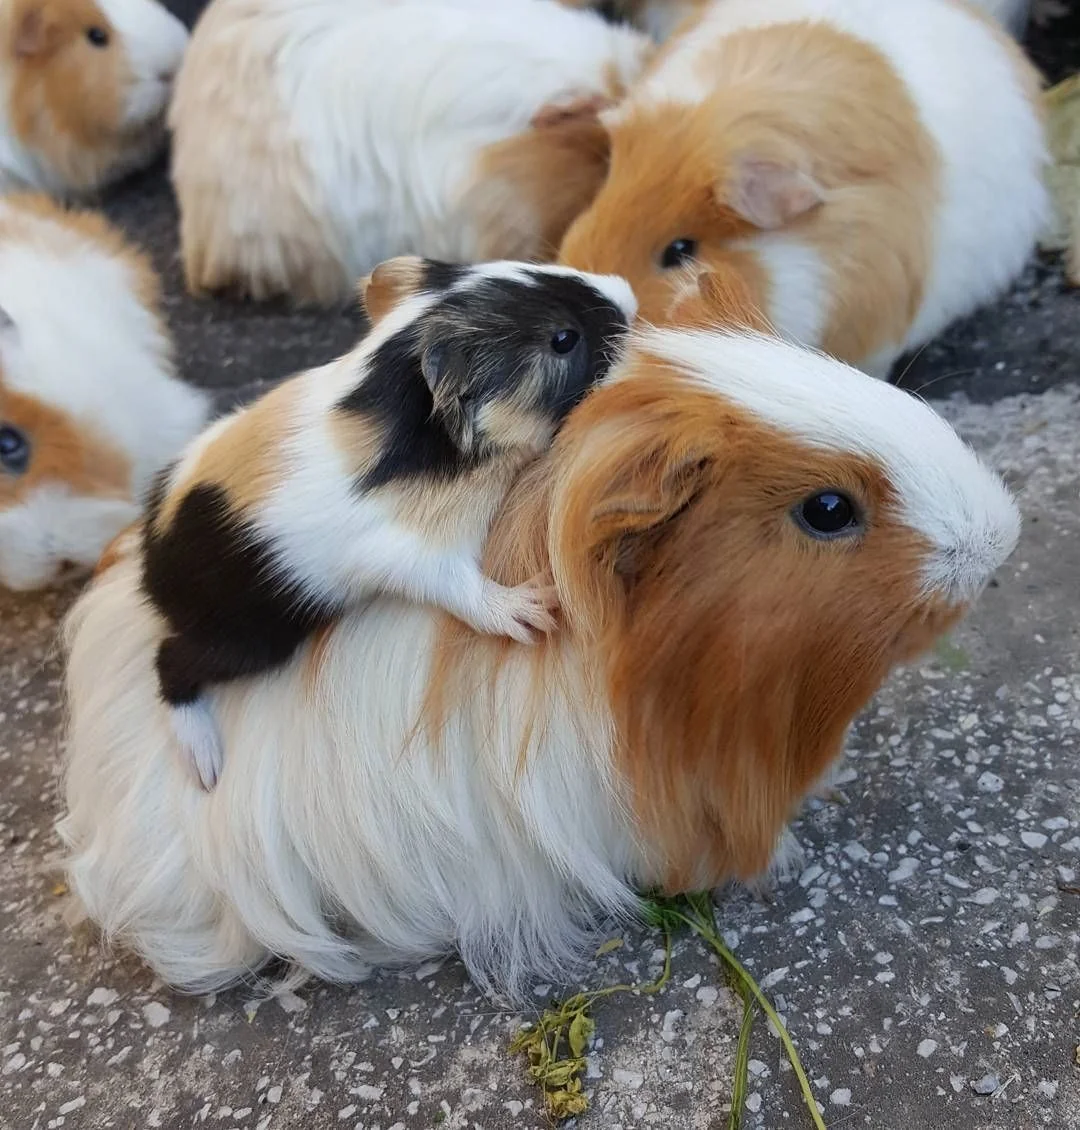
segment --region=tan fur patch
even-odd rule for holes
[[[464,201],[464,210],[480,224],[479,259],[514,259],[548,261],[554,258],[565,232],[596,194],[607,173],[608,137],[592,106],[584,113],[554,112],[539,115],[540,124],[482,150],[477,160],[474,182]]]
[[[302,378],[293,378],[276,387],[239,413],[215,436],[201,453],[199,458],[171,488],[162,503],[154,522],[154,531],[163,532],[171,525],[185,497],[192,488],[202,484],[218,486],[224,491],[234,511],[243,512],[256,507],[279,481],[284,470],[283,441],[295,419],[295,406],[302,390]]]
[[[337,235],[327,227],[321,193],[298,141],[280,127],[287,115],[277,96],[273,54],[259,50],[259,39],[249,36],[250,22],[262,16],[262,0],[210,5],[201,16],[178,75],[169,114],[173,135],[172,178],[180,209],[180,235],[186,287],[194,295],[231,290],[258,300],[285,294],[301,304],[331,305],[349,299],[356,279],[335,251]]]
[[[924,647],[957,611],[925,600],[916,581],[929,547],[894,515],[890,487],[874,461],[807,447],[645,357],[635,373],[595,391],[570,417],[550,453],[518,479],[493,527],[484,560],[485,572],[510,585],[552,568],[566,620],[565,635],[536,646],[537,701],[560,674],[559,656],[568,635],[586,670],[598,670],[616,729],[616,759],[655,862],[652,880],[676,890],[712,885],[734,875],[748,877],[765,869],[786,820],[840,750],[847,726],[895,662]],[[427,699],[437,728],[464,684],[490,681],[507,651],[445,621]],[[807,494],[832,485],[862,500],[868,531],[859,539],[822,544],[801,533],[789,510]]]
[[[388,312],[407,298],[419,292],[423,282],[424,267],[422,258],[414,256],[401,256],[382,262],[359,283],[358,289],[360,298],[369,319],[373,325],[378,323]]]
[[[747,256],[746,261],[737,268],[725,264],[721,271],[706,270],[698,274],[688,273],[685,290],[679,293],[670,307],[665,321],[678,326],[713,328],[742,328],[764,333],[772,332],[767,316],[756,303],[755,295],[761,293],[765,283],[764,274],[754,256]]]
[[[34,397],[17,392],[5,386],[0,377],[0,422],[14,426],[26,435],[31,448],[29,465],[25,474],[13,475],[0,470],[0,511],[16,506],[35,490],[50,483],[64,484],[76,494],[119,499],[128,498],[131,490],[131,466],[127,457],[84,421],[76,421],[64,412]]]
[[[37,153],[76,192],[95,189],[106,173],[140,139],[121,128],[123,95],[131,79],[130,65],[122,44],[101,8],[92,0],[8,0],[0,18],[0,35],[6,51],[19,57],[12,69],[9,103],[12,126],[20,142],[32,153]],[[108,45],[101,49],[87,42],[86,30],[95,25],[112,36]]]
[[[815,250],[832,278],[822,348],[848,361],[860,361],[903,338],[921,302],[931,256],[931,229],[938,198],[940,159],[903,84],[880,52],[821,23],[795,23],[781,27],[746,29],[723,38],[698,61],[698,71],[716,82],[714,93],[699,106],[638,102],[622,109],[612,125],[610,174],[589,209],[568,230],[559,259],[581,269],[625,275],[636,290],[642,318],[663,321],[670,308],[679,276],[661,267],[661,255],[670,242],[683,237],[697,242],[697,264],[716,270],[738,264],[736,241],[752,244],[758,230],[735,212],[729,194],[733,170],[746,159],[808,173],[823,190],[825,201],[794,219],[782,229]],[[769,291],[756,290],[756,303],[768,310]],[[746,276],[756,289],[762,272]]]

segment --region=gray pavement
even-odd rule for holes
[[[1055,262],[1035,263],[1012,294],[924,351],[906,374],[1011,479],[1026,515],[1023,542],[971,618],[936,654],[894,677],[859,721],[838,778],[840,797],[810,803],[795,830],[807,853],[799,872],[766,902],[738,890],[723,893],[717,916],[728,942],[777,1002],[800,1049],[829,1126],[890,1130],[1080,1128],[1080,892],[1080,384],[1080,294],[1065,288]],[[202,1126],[252,1130],[542,1127],[547,1124],[537,1094],[505,1049],[522,1018],[481,1000],[454,959],[345,988],[310,983],[282,999],[260,1001],[253,986],[199,999],[174,995],[137,962],[66,928],[53,822],[59,814],[60,673],[55,629],[75,590],[28,597],[0,594],[0,1124],[13,1130]],[[676,939],[672,984],[659,997],[616,996],[600,1002],[587,1082],[593,1104],[581,1127],[725,1128],[740,1008],[715,963],[695,940]],[[109,212],[152,251],[167,280],[169,312],[185,375],[230,403],[349,346],[359,328],[356,313],[302,314],[225,302],[197,303],[180,294],[173,207],[159,169],[129,184],[108,203]],[[753,1041],[751,1091],[744,1126],[773,1130],[810,1125],[777,1041],[760,1021]],[[652,977],[660,967],[660,937],[641,928],[590,966],[589,986]],[[1033,42],[1050,74],[1079,43],[1076,14],[1066,11],[1035,32]],[[541,985],[536,1009],[561,990]]]

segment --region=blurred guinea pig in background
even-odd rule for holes
[[[283,293],[302,303],[331,303],[350,298],[354,283],[380,261],[406,252],[451,261],[554,258],[564,230],[592,196],[605,168],[606,144],[598,123],[562,109],[618,97],[639,74],[653,45],[646,35],[546,0],[214,0],[196,26],[169,115],[173,136],[173,178],[181,213],[181,245],[187,286],[196,293],[230,288],[259,299]]]
[[[107,543],[139,514],[141,498],[155,473],[200,429],[208,413],[205,397],[173,377],[172,346],[159,309],[159,283],[150,263],[96,212],[68,212],[45,196],[15,195],[0,199],[0,584],[16,590],[46,586],[73,569],[91,569]]]
[[[700,12],[711,0],[560,0],[567,6],[575,8],[591,8],[602,12],[610,19],[628,22],[650,34],[656,41],[663,42],[678,30],[684,21]],[[1032,0],[968,0],[971,6],[986,12],[1017,36],[1022,34],[1026,25]],[[881,0],[882,3],[895,3],[902,7],[906,0]]]
[[[149,163],[164,148],[167,104],[188,38],[184,25],[156,0],[6,0],[0,8],[0,69],[3,85],[0,142],[0,191],[35,189],[64,198],[88,194]]]
[[[274,955],[331,980],[362,977],[373,963],[418,961],[456,947],[479,984],[517,996],[535,979],[565,978],[588,938],[581,928],[609,912],[635,912],[639,889],[697,890],[767,869],[789,819],[841,750],[849,724],[895,664],[920,652],[962,615],[1015,546],[1020,516],[1005,487],[926,403],[819,354],[740,328],[735,296],[729,330],[642,327],[607,377],[570,413],[552,448],[517,478],[487,540],[483,571],[505,585],[551,574],[563,615],[562,631],[530,648],[480,635],[444,613],[382,597],[353,610],[274,673],[221,686],[215,698],[227,768],[209,798],[188,787],[155,675],[155,652],[168,629],[141,591],[137,536],[123,537],[68,619],[66,817],[62,822],[71,890],[106,937],[135,949],[166,982],[203,992],[243,979]]]
[[[743,273],[758,304],[781,334],[884,377],[899,354],[924,344],[952,321],[999,294],[1022,269],[1049,214],[1043,178],[1046,156],[1037,74],[1018,46],[987,18],[951,0],[714,0],[694,23],[667,44],[626,100],[600,115],[610,138],[610,167],[602,189],[566,234],[560,259],[579,269],[623,275],[633,284],[644,318],[664,323],[688,272],[729,265]]]

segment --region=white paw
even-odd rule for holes
[[[524,644],[533,644],[537,632],[546,634],[555,630],[557,623],[554,613],[558,606],[557,598],[554,588],[526,584],[511,588],[498,586],[485,603],[489,620],[484,629],[491,634],[506,636]]]
[[[207,704],[200,700],[172,708],[173,727],[184,759],[203,789],[210,792],[216,785],[223,768],[223,752],[217,728]]]

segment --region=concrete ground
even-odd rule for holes
[[[1026,519],[1023,542],[969,621],[925,663],[897,674],[858,723],[839,780],[842,798],[810,804],[796,829],[807,854],[801,873],[765,903],[733,890],[721,898],[717,917],[728,942],[776,1001],[801,1052],[828,1126],[891,1130],[1080,1127],[1080,759],[1080,384],[1080,294],[1065,289],[1056,262],[1035,263],[1012,294],[924,352],[906,374],[1015,485]],[[481,1000],[453,959],[346,989],[311,984],[284,998],[259,1001],[251,987],[204,998],[177,997],[132,960],[68,931],[53,823],[59,813],[60,672],[55,631],[74,589],[26,598],[0,595],[0,1127],[15,1130],[208,1126],[246,1130],[542,1127],[540,1099],[506,1046],[522,1019]],[[593,1103],[580,1126],[725,1128],[740,1012],[720,970],[696,940],[676,939],[672,983],[659,997],[613,996],[600,1003],[587,1083]],[[109,212],[153,252],[168,282],[168,310],[187,378],[217,390],[224,405],[344,349],[356,335],[357,317],[190,301],[182,295],[177,271],[174,209],[160,169],[128,185],[108,203]],[[759,1021],[752,1048],[750,1095],[743,1126],[770,1129],[810,1126],[778,1042]],[[655,976],[661,956],[659,935],[641,928],[592,964],[589,986]],[[1056,78],[1076,59],[1078,12],[1044,3],[1047,20],[1032,36],[1041,61]],[[541,986],[538,1010],[560,987]]]

